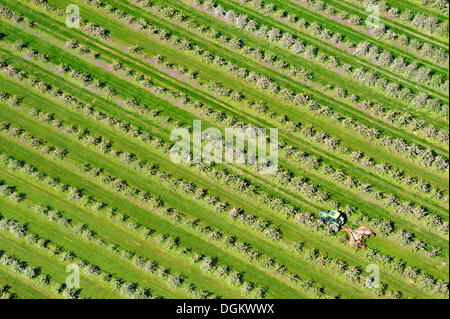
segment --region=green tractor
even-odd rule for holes
[[[337,211],[333,210],[330,211],[328,210],[319,213],[318,221],[319,223],[327,225],[330,229],[336,232],[338,232],[344,224],[345,223],[345,219],[343,214]]]

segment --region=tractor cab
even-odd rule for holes
[[[329,216],[334,219],[337,220],[338,220],[341,214],[337,211],[331,210],[333,211],[329,211]]]
[[[318,221],[319,223],[327,225],[331,229],[336,232],[339,231],[344,224],[345,223],[345,219],[344,214],[340,213],[339,211],[331,210],[327,210],[319,213]]]

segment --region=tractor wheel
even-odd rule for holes
[[[321,217],[320,216],[317,220],[319,224],[324,224],[325,222],[325,220]]]
[[[328,227],[330,227],[330,229],[336,232],[337,232],[341,229],[340,228],[339,226],[335,224],[332,224]]]

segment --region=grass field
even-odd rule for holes
[[[281,298],[285,299],[338,298],[449,299],[449,181],[449,71],[448,6],[416,0],[396,1],[324,0],[1,0],[0,5],[0,297],[8,298]],[[173,129],[193,129],[194,120],[201,120],[202,129],[253,128],[278,128],[278,169],[272,174],[262,174],[258,163],[175,163],[171,156]],[[347,227],[367,226],[377,234],[365,240],[365,248],[350,247],[345,231],[334,232],[317,221],[318,212],[333,209],[345,214]],[[79,286],[71,287],[67,279],[73,266],[80,270]],[[367,5],[377,6],[376,26],[369,25]],[[379,277],[379,284],[369,287],[366,279]],[[80,10],[73,20],[67,7]]]

